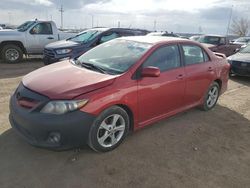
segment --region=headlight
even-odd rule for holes
[[[87,104],[88,100],[84,99],[86,100],[81,100],[59,101],[52,101],[48,103],[43,107],[41,111],[42,113],[53,114],[65,114],[65,113],[73,111],[78,109],[82,107]]]
[[[58,49],[60,50],[56,50],[56,53],[60,55],[61,54],[66,54],[71,52],[73,50],[71,49]]]

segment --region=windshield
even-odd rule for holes
[[[240,50],[240,53],[250,53],[250,45],[247,45],[246,47]]]
[[[110,74],[120,74],[125,72],[126,71],[139,60],[142,56],[152,45],[153,44],[143,43],[138,42],[122,39],[114,39],[114,40],[104,43],[96,47],[79,57],[78,62],[78,64],[85,63],[92,64],[97,67],[99,67],[104,70]]]
[[[24,23],[17,27],[17,30],[23,32],[30,28],[35,22],[36,21],[28,21]]]
[[[220,39],[222,39],[220,37],[208,36],[202,36],[197,40],[201,43],[213,44],[216,45],[220,43]]]
[[[98,35],[104,31],[96,30],[88,30],[75,36],[69,39],[67,40],[69,40],[80,43],[85,43],[92,40],[93,39]]]

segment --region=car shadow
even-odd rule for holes
[[[250,121],[236,112],[224,107],[217,105],[212,111],[206,112],[195,109],[190,110],[168,119],[160,122],[129,135],[127,139],[119,147],[112,151],[107,153],[97,153],[86,147],[81,148],[81,150],[73,150],[58,152],[34,147],[29,145],[14,131],[10,129],[0,135],[0,176],[1,188],[16,187],[98,187],[203,187],[209,182],[209,187],[245,187],[250,184],[249,173],[250,165],[249,161],[250,151]]]
[[[250,77],[236,76],[231,76],[230,79],[231,80],[239,83],[247,86],[250,86]]]

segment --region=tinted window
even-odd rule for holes
[[[119,37],[119,35],[115,32],[113,32],[102,36],[99,43],[100,43],[100,44],[108,41]]]
[[[205,62],[210,61],[210,59],[205,51],[203,51],[204,59]]]
[[[94,30],[90,29],[92,30],[88,30],[76,35],[76,36],[73,37],[69,39],[69,40],[80,43],[86,43],[90,41],[100,34],[103,31],[99,30]]]
[[[221,37],[209,36],[201,36],[198,40],[199,42],[204,43],[212,44],[216,45],[220,43],[220,41]]]
[[[200,63],[204,62],[206,58],[209,59],[208,57],[204,58],[203,54],[203,50],[200,47],[192,45],[183,45],[184,58],[186,65],[188,65]]]
[[[225,38],[221,38],[220,43],[221,44],[226,44],[226,39]]]
[[[50,23],[40,23],[36,25],[31,29],[31,33],[34,34],[53,34],[52,32],[52,28]]]
[[[143,65],[143,67],[154,66],[154,67],[158,67],[161,71],[161,72],[179,67],[180,67],[180,59],[179,50],[177,45],[171,45],[173,46],[168,46],[162,47],[153,52],[153,53],[146,61]]]

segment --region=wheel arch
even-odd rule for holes
[[[21,48],[22,52],[25,54],[27,54],[27,52],[22,42],[20,41],[3,41],[5,42],[1,42],[0,45],[0,52],[2,52],[3,47],[7,45],[15,45]]]
[[[221,79],[217,79],[213,81],[217,83],[218,83],[220,88],[219,87],[220,91],[222,87],[222,80]]]
[[[132,111],[127,105],[123,104],[116,104],[116,106],[118,106],[126,111],[129,116],[130,124],[129,131],[133,131],[134,129],[134,115]]]

